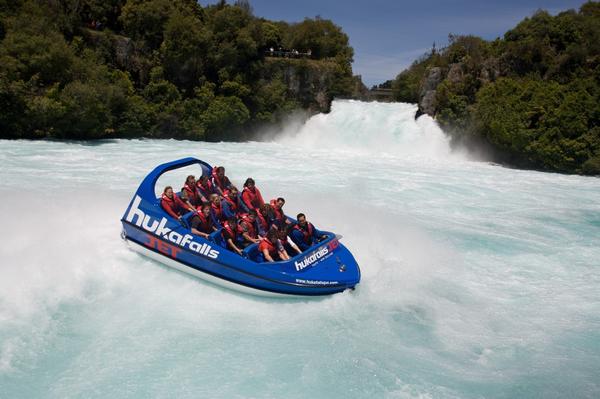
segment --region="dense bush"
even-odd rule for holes
[[[315,107],[317,93],[310,87],[292,91],[290,81],[306,78],[307,72],[328,70],[322,77],[327,100],[350,91],[352,52],[347,36],[331,21],[318,18],[291,24],[270,21],[254,16],[248,1],[238,1],[231,5],[224,1],[203,8],[196,0],[58,0],[23,0],[6,2],[0,1],[0,138],[36,138],[89,139],[142,136],[216,140],[241,138],[251,127],[264,123],[272,123],[298,107]],[[265,59],[265,51],[271,47],[312,51],[312,60],[295,60],[281,59],[274,63]],[[290,68],[299,76],[283,73]],[[298,63],[303,61],[305,68],[298,68]]]
[[[516,165],[560,172],[596,174],[600,171],[600,2],[586,2],[578,12],[571,10],[553,16],[544,11],[537,12],[506,33],[503,38],[490,42],[471,36],[451,36],[447,47],[438,51],[433,50],[397,76],[392,85],[396,99],[402,101],[419,102],[427,85],[435,84],[434,110],[429,110],[452,135],[463,142],[471,140],[489,143],[496,149],[500,160]],[[444,71],[440,82],[432,82],[431,70],[436,67]]]

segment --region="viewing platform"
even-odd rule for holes
[[[393,102],[393,93],[392,89],[382,88],[373,88],[369,90],[369,97],[374,100],[378,101],[387,102]]]
[[[279,49],[277,50],[272,48],[265,51],[264,55],[268,57],[285,58],[312,58],[312,53],[310,49],[306,52],[300,52],[297,50],[293,50]]]

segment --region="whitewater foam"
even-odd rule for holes
[[[452,156],[446,139],[432,120],[410,118],[415,106],[334,101],[332,114],[315,116],[295,136],[267,143],[202,143],[167,140],[115,140],[92,146],[76,143],[3,141],[0,150],[2,236],[0,240],[0,386],[7,397],[332,397],[597,397],[600,393],[597,366],[600,362],[600,281],[598,236],[600,232],[600,190],[597,179],[505,169]],[[289,215],[303,210],[315,225],[338,232],[361,264],[363,280],[356,291],[318,300],[276,301],[240,295],[169,270],[130,251],[121,243],[119,220],[139,182],[157,163],[192,155],[214,164],[224,164],[236,185],[253,176],[266,198],[284,194]],[[178,176],[160,182],[178,187],[184,179]]]
[[[288,132],[277,140],[288,146],[306,149],[328,151],[333,149],[357,152],[363,154],[368,153],[386,156],[394,156],[422,158],[448,159],[451,155],[449,139],[429,116],[424,115],[415,120],[417,106],[413,104],[399,103],[382,103],[376,102],[368,103],[352,100],[334,101],[329,114],[319,114],[311,118],[297,130]]]

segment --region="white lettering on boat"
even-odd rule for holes
[[[311,265],[316,262],[324,256],[328,254],[329,252],[328,248],[326,246],[321,248],[317,251],[306,257],[303,260],[299,261],[295,261],[295,267],[297,271],[299,271]]]
[[[136,195],[125,220],[138,226],[149,232],[159,236],[182,247],[186,247],[190,250],[213,259],[217,258],[220,252],[209,245],[205,243],[200,243],[193,241],[193,236],[189,234],[182,235],[165,226],[168,221],[164,216],[159,222],[147,214],[139,208],[142,198]]]

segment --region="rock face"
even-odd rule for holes
[[[427,114],[433,117],[436,115],[438,105],[436,102],[437,88],[440,83],[447,82],[453,85],[457,85],[464,81],[465,77],[465,66],[461,61],[450,65],[446,68],[434,67],[429,68],[421,84],[421,89],[419,97],[419,110],[417,115]],[[476,77],[482,85],[495,81],[501,75],[500,64],[498,58],[488,58],[480,65]]]
[[[333,61],[321,60],[267,58],[265,61],[265,67],[262,73],[262,77],[266,80],[278,79],[280,76],[288,90],[288,94],[298,102],[302,107],[312,113],[329,112],[333,96],[333,86],[336,80],[335,74],[338,67]]]
[[[500,64],[498,58],[489,58],[483,62],[479,79],[482,85],[491,82],[495,81],[501,74],[500,69]]]
[[[113,43],[115,54],[115,59],[118,65],[124,68],[129,67],[135,50],[133,42],[130,38],[115,35],[113,39]]]
[[[369,98],[369,90],[365,84],[363,83],[361,75],[355,75],[353,78],[353,86],[352,91],[351,98],[356,99],[364,100],[368,100]]]
[[[435,99],[437,86],[441,83],[444,78],[442,67],[431,67],[429,70],[422,86],[419,98],[419,112],[420,114],[424,113],[433,116],[435,112]]]
[[[455,63],[450,65],[446,78],[452,83],[455,84],[459,82],[463,79],[463,76],[462,63]]]

